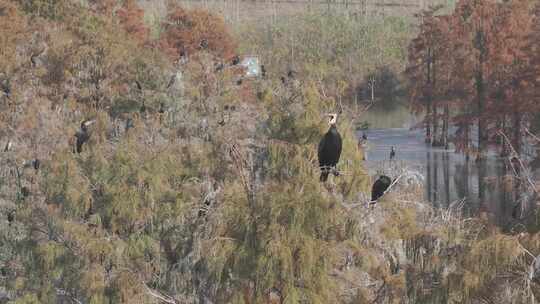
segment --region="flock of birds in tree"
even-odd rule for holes
[[[336,167],[339,161],[342,149],[342,138],[336,127],[337,118],[337,114],[328,114],[330,127],[319,143],[318,150],[319,165],[321,170],[320,179],[321,182],[326,182],[330,173],[335,176],[339,176],[339,172]],[[74,134],[75,140],[73,147],[73,153],[82,154],[84,144],[89,141],[91,134],[89,127],[95,123],[95,119],[81,121],[80,129]],[[385,193],[392,183],[392,181],[388,176],[382,175],[375,181],[372,187],[370,204],[374,204]],[[0,93],[8,99],[11,97],[11,87],[8,79],[0,83]],[[41,165],[39,159],[33,159],[28,161],[23,162],[23,169],[33,167],[36,173]],[[296,72],[290,69],[286,76],[280,78],[281,82],[286,85],[289,79],[294,79]],[[235,56],[231,59],[230,66],[237,66],[241,61],[239,56]],[[21,187],[20,191],[23,198],[25,198],[31,193],[27,187]],[[3,152],[8,152],[12,150],[13,144],[9,139],[4,147]],[[165,88],[169,89],[173,85],[176,79],[176,75],[173,75]],[[215,72],[219,72],[225,68],[224,63],[218,63],[215,68]],[[265,78],[267,73],[265,66],[261,64],[260,69],[262,78]],[[143,87],[139,81],[135,80],[135,85],[139,92],[143,92]],[[143,100],[140,111],[143,115],[146,111],[146,106]],[[161,102],[158,113],[165,113],[165,107]],[[10,212],[7,219],[11,223],[14,217],[14,213]],[[391,160],[395,158],[395,150],[393,146],[390,155]],[[201,48],[207,48],[207,41],[201,41]],[[181,58],[187,57],[184,51],[180,54]],[[238,86],[242,84],[242,77],[237,82]],[[365,133],[362,138],[367,141]],[[233,105],[230,110],[234,110]],[[34,64],[34,57],[32,61]]]
[[[318,154],[319,166],[321,171],[320,178],[320,182],[326,182],[330,173],[334,174],[335,176],[339,176],[339,172],[336,167],[339,161],[342,150],[342,138],[336,127],[337,118],[337,114],[328,114],[329,118],[329,124],[330,128],[320,141],[318,148]],[[371,199],[370,204],[375,204],[380,197],[382,197],[392,184],[392,181],[389,176],[381,175],[372,186],[371,193]],[[395,150],[393,146],[390,155],[391,159],[395,158]],[[363,138],[368,139],[364,135]]]

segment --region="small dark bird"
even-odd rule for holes
[[[232,65],[234,66],[239,64],[240,62],[240,57],[237,55],[233,57],[232,61]]]
[[[367,140],[368,139],[366,134],[364,133],[363,132],[362,137],[363,140]]]
[[[36,62],[37,55],[33,54],[32,54],[30,58],[31,64],[32,62],[32,67],[35,67],[37,64],[37,60]]]
[[[201,49],[205,49],[208,48],[208,43],[207,39],[202,39],[199,46],[200,46]]]
[[[142,86],[138,80],[135,80],[136,85],[138,90],[141,91],[143,90]]]
[[[287,77],[291,78],[295,78],[294,77],[296,74],[296,72],[292,70],[289,70],[287,74]]]
[[[16,211],[12,210],[7,213],[7,219],[10,226],[13,221],[14,221],[15,217],[15,212]]]
[[[372,187],[371,196],[371,203],[373,204],[382,196],[392,183],[392,181],[388,176],[382,175],[375,181],[375,182]]]
[[[160,102],[160,104],[159,108],[158,113],[162,114],[165,113],[166,108],[164,102]]]
[[[220,63],[216,65],[215,72],[218,72],[224,69],[224,64],[222,63]]]
[[[260,66],[261,70],[261,75],[264,79],[266,76],[266,69],[264,65],[262,65]]]
[[[23,186],[20,191],[21,191],[21,196],[22,194],[23,198],[27,198],[30,194],[30,190],[27,187]]]
[[[89,126],[95,122],[95,120],[86,120],[81,123],[81,125],[80,130],[76,132],[75,136],[76,138],[76,151],[77,153],[81,153],[83,144],[87,142],[90,138],[90,134],[88,128]]]
[[[240,86],[241,84],[242,86],[243,80],[244,79],[238,79],[236,83],[236,84]]]
[[[144,99],[140,108],[140,113],[145,113],[147,109],[145,105],[145,102]]]
[[[125,126],[126,133],[129,129],[134,127],[134,123],[132,118],[127,118]]]
[[[395,157],[396,153],[394,147],[394,146],[391,147],[390,156],[390,160],[393,160]]]
[[[342,149],[342,139],[336,127],[337,114],[327,114],[330,118],[329,123],[330,127],[327,133],[323,137],[320,142],[318,148],[318,153],[319,165],[321,170],[320,181],[323,182],[327,181],[328,176],[331,171],[333,171],[334,175],[338,177],[339,173],[335,169],[340,157]]]
[[[283,85],[287,84],[286,83],[286,78],[283,76],[281,76],[280,79]]]

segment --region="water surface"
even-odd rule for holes
[[[452,202],[463,199],[465,200],[464,212],[471,217],[482,212],[488,214],[497,225],[505,227],[515,222],[512,213],[518,201],[517,193],[504,177],[511,173],[511,169],[502,158],[497,157],[495,153],[490,153],[483,166],[472,159],[468,161],[463,155],[454,152],[453,146],[448,150],[432,147],[424,143],[424,134],[422,130],[397,129],[373,129],[365,132],[368,138],[367,158],[366,163],[372,174],[376,174],[375,169],[384,168],[389,169],[391,164],[389,160],[390,152],[392,145],[396,150],[396,156],[393,162],[421,172],[424,176],[425,199],[431,202],[436,206],[447,207]]]

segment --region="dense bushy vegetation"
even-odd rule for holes
[[[0,160],[0,302],[23,303],[423,303],[463,302],[530,303],[539,287],[528,277],[531,254],[540,251],[538,235],[504,236],[481,221],[461,221],[455,210],[439,211],[417,203],[419,189],[402,184],[400,190],[386,196],[373,212],[362,207],[370,183],[354,133],[353,115],[341,98],[368,73],[356,74],[364,67],[374,68],[371,58],[359,60],[361,47],[353,36],[363,37],[376,55],[383,48],[381,61],[399,68],[406,26],[393,19],[379,21],[388,34],[386,38],[356,30],[361,22],[310,14],[296,21],[299,30],[276,24],[265,34],[246,33],[270,71],[266,78],[238,80],[242,68],[230,65],[231,56],[246,47],[233,39],[222,19],[210,13],[173,6],[157,30],[148,28],[136,1],[78,1],[0,0],[0,82],[3,94],[0,98],[0,141],[7,146]],[[315,148],[326,127],[323,113],[340,112],[338,127],[345,141],[339,168],[342,174],[324,185],[319,182]],[[82,120],[95,119],[81,153],[74,153],[75,136]],[[283,83],[280,79],[292,67],[298,72]],[[385,38],[396,44],[387,50],[382,47]],[[31,159],[40,159],[40,167],[32,165]],[[374,30],[366,24],[359,28]]]

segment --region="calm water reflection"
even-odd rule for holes
[[[421,130],[410,131],[406,129],[381,129],[367,131],[368,142],[367,159],[366,163],[369,168],[374,170],[381,167],[388,166],[391,147],[394,146],[396,150],[396,162],[401,162],[408,167],[423,173],[425,178],[425,198],[437,206],[445,207],[457,200],[465,199],[465,212],[469,215],[475,215],[481,212],[488,212],[495,223],[500,226],[506,227],[516,221],[511,216],[517,201],[516,192],[509,183],[504,183],[505,178],[512,168],[506,166],[504,161],[495,155],[489,155],[488,159],[482,166],[472,160],[467,161],[461,154],[455,153],[452,147],[448,150],[430,147],[423,142],[423,134]]]

